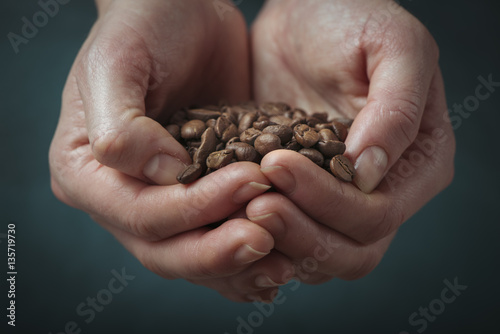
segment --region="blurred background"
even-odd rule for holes
[[[36,1],[1,1],[0,11],[0,222],[1,333],[352,333],[489,333],[498,327],[497,316],[500,310],[499,260],[500,250],[500,223],[497,210],[500,202],[498,131],[499,127],[500,87],[457,127],[456,175],[453,184],[404,224],[382,262],[371,274],[360,280],[351,282],[335,280],[320,286],[284,286],[280,305],[258,309],[257,305],[231,303],[212,291],[180,280],[166,281],[146,270],[110,235],[83,213],[60,203],[51,192],[47,156],[50,143],[59,116],[61,92],[70,67],[96,16],[93,2],[75,0],[61,6],[59,13],[15,54],[7,36],[9,32],[20,33],[23,16],[30,17],[41,8]],[[462,1],[401,0],[401,4],[422,21],[436,38],[441,50],[440,61],[445,80],[449,107],[474,95],[480,76],[500,81],[499,1],[490,0]],[[16,328],[7,326],[7,226],[10,222],[16,225],[17,272],[16,291]],[[238,0],[237,4],[250,23],[258,12],[262,1]],[[466,286],[451,303],[441,303],[441,293],[448,283]],[[109,294],[108,282],[123,271],[131,277],[121,292]],[[91,312],[86,300],[98,297],[107,304],[99,311]],[[428,317],[414,314],[420,307],[435,310]]]

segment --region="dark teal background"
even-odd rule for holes
[[[86,215],[59,202],[50,191],[47,153],[59,114],[61,93],[68,71],[95,17],[94,2],[74,0],[60,8],[60,12],[26,45],[21,45],[19,54],[15,54],[6,36],[10,31],[20,33],[22,16],[30,17],[40,9],[36,1],[2,1],[0,5],[0,234],[0,301],[0,333],[60,333],[68,321],[75,321],[85,333],[237,333],[238,317],[246,319],[258,309],[253,304],[237,304],[226,300],[213,291],[181,281],[166,281],[146,270],[117,242]],[[445,278],[452,282],[455,278],[468,288],[429,325],[423,333],[490,333],[499,326],[495,319],[500,311],[499,263],[500,247],[500,195],[499,160],[500,88],[456,129],[457,142],[456,175],[453,184],[404,224],[382,262],[371,274],[361,280],[350,282],[335,280],[320,286],[301,286],[294,292],[289,285],[283,288],[283,304],[275,306],[273,313],[253,333],[401,333],[416,333],[420,327],[409,324],[409,315],[441,296]],[[495,82],[500,80],[499,3],[493,0],[460,1],[402,0],[403,4],[429,28],[439,44],[449,106],[463,102],[466,97],[474,94],[480,76],[492,75]],[[9,221],[17,225],[17,328],[6,327],[6,241],[4,237]],[[123,267],[134,279],[88,324],[75,312],[78,305],[108,286],[113,268],[120,272]],[[258,10],[260,0],[238,1],[250,21]]]

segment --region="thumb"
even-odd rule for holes
[[[366,193],[372,192],[378,185],[392,165],[399,159],[402,154],[414,141],[418,133],[432,79],[437,70],[438,51],[432,38],[423,27],[425,35],[417,40],[405,40],[395,41],[389,50],[375,51],[371,57],[368,51],[367,66],[370,82],[369,93],[366,105],[355,118],[346,141],[347,150],[346,154],[355,162],[356,176],[354,181],[360,190]]]
[[[143,180],[148,180],[158,184],[166,185],[177,183],[176,176],[191,160],[185,149],[157,122],[151,118],[146,116],[145,97],[148,92],[148,85],[155,70],[148,54],[138,48],[134,49],[117,46],[91,52],[83,62],[78,71],[77,82],[84,105],[86,122],[91,149],[95,158],[102,164]]]

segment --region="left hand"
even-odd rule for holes
[[[366,275],[378,264],[400,225],[449,184],[453,177],[454,136],[448,120],[443,82],[438,63],[438,49],[431,35],[417,19],[391,0],[269,0],[253,27],[252,40],[255,97],[257,101],[284,101],[309,111],[331,111],[332,116],[347,116],[355,119],[346,142],[346,154],[356,165],[355,185],[340,182],[305,158],[295,152],[277,151],[266,156],[262,162],[263,172],[279,192],[265,194],[249,202],[246,213],[251,220],[267,229],[274,237],[276,249],[297,263],[297,278],[309,283],[320,283],[335,277],[351,280]]]

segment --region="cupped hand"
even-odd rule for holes
[[[209,2],[202,0],[168,1],[162,0],[98,1],[99,16],[75,61],[64,88],[60,119],[50,150],[50,164],[53,192],[64,202],[86,212],[109,231],[149,269],[166,278],[183,278],[212,287],[231,299],[248,300],[247,294],[269,294],[269,288],[256,286],[255,281],[259,275],[273,276],[276,267],[287,265],[287,261],[273,255],[275,267],[267,260],[259,264],[253,263],[269,253],[275,243],[266,230],[246,219],[234,217],[218,228],[210,229],[206,225],[225,219],[242,208],[244,204],[269,189],[269,182],[254,163],[240,164],[212,174],[188,186],[176,184],[175,176],[191,161],[188,153],[161,125],[177,108],[195,103],[215,103],[222,98],[235,102],[249,99],[249,56],[246,27],[240,13],[235,9],[221,13]]]
[[[331,115],[355,118],[346,141],[346,154],[356,165],[355,185],[340,182],[305,158],[293,152],[279,151],[270,154],[262,160],[263,172],[279,192],[260,196],[249,203],[245,213],[251,220],[265,228],[274,236],[276,249],[297,264],[298,278],[310,283],[320,283],[335,277],[354,279],[366,275],[378,264],[400,225],[449,184],[453,176],[454,136],[448,120],[443,82],[438,64],[438,49],[431,35],[419,21],[394,2],[387,0],[269,0],[252,28],[252,41],[255,97],[259,101],[284,101],[310,111],[329,111]]]

